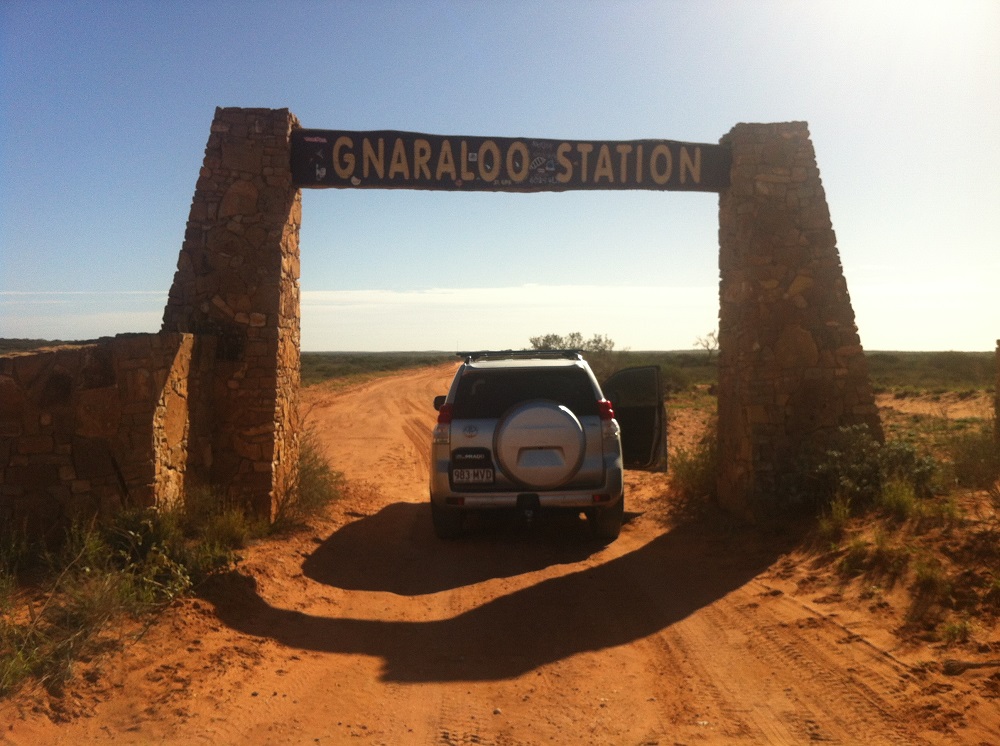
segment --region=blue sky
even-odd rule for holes
[[[1000,332],[1000,2],[944,2],[506,2],[94,2],[4,0],[0,13],[0,336],[75,339],[159,328],[215,106],[288,107],[306,127],[356,130],[397,129],[450,135],[620,140],[654,138],[713,143],[737,123],[808,120],[863,344],[869,349],[991,350]],[[605,334],[630,349],[685,349],[718,324],[718,197],[712,193],[574,192],[529,195],[366,190],[305,190],[301,233],[303,350],[395,350],[525,346],[529,337],[547,332]]]

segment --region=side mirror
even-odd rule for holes
[[[435,410],[439,411],[444,404],[446,400],[446,395],[437,395],[433,401],[433,405]]]

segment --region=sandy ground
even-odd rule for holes
[[[55,703],[33,691],[0,705],[0,742],[14,744],[151,743],[276,744],[733,744],[828,742],[845,744],[1000,743],[1000,713],[995,668],[948,677],[922,659],[928,652],[903,648],[873,613],[843,608],[810,588],[789,537],[705,525],[679,526],[671,519],[665,474],[629,473],[627,522],[619,539],[608,547],[593,543],[582,520],[549,519],[528,527],[513,521],[482,522],[460,541],[438,542],[432,532],[426,496],[428,439],[435,415],[430,400],[447,389],[451,366],[387,377],[339,392],[306,389],[304,403],[334,466],[345,474],[351,488],[325,519],[293,538],[266,542],[247,551],[238,571],[175,606],[137,643],[120,653],[81,665],[77,685]],[[690,442],[696,416],[685,410],[671,420],[676,442]]]

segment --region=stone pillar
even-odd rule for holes
[[[996,375],[995,398],[994,406],[995,410],[994,415],[994,429],[997,442],[1000,444],[1000,339],[998,339],[996,353]]]
[[[720,141],[732,149],[731,185],[720,194],[719,496],[722,507],[751,519],[781,508],[787,476],[794,471],[802,450],[823,444],[840,426],[864,423],[880,441],[883,434],[835,240],[830,216],[806,123],[738,124]]]
[[[290,169],[290,135],[299,122],[288,110],[221,108],[216,111],[195,192],[177,270],[164,313],[162,330],[190,332],[215,338],[210,389],[197,397],[199,405],[192,408],[192,432],[205,434],[205,446],[192,449],[193,468],[207,475],[220,497],[249,506],[259,515],[272,518],[295,478],[298,457],[299,317],[299,229],[301,218],[301,195],[292,184]]]

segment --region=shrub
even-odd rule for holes
[[[19,611],[10,600],[0,626],[0,694],[6,694],[19,686],[27,678],[36,677],[52,691],[58,691],[71,674],[74,662],[81,656],[99,649],[108,642],[108,631],[115,620],[124,615],[136,617],[161,607],[189,589],[191,581],[184,567],[170,556],[169,549],[157,538],[161,528],[153,511],[128,511],[106,526],[73,525],[59,551],[41,553],[32,559],[49,567],[46,579],[36,591],[42,602],[38,605],[28,601],[25,611]],[[15,585],[9,580],[5,584],[11,592]]]
[[[915,588],[921,596],[937,602],[942,602],[950,595],[952,586],[943,569],[941,562],[935,558],[922,557],[917,560],[914,568]]]
[[[165,607],[207,575],[231,564],[232,550],[246,543],[249,525],[242,511],[212,507],[211,493],[195,490],[179,505],[164,511],[137,508],[123,511],[105,524],[77,524],[71,527],[58,551],[29,548],[12,533],[0,545],[0,593],[3,615],[0,619],[0,696],[11,692],[29,678],[36,678],[56,693],[71,674],[75,660],[117,643],[120,637],[112,632],[116,621],[123,617],[139,618]],[[17,608],[17,582],[20,574],[42,567],[43,575],[33,586],[31,596],[42,599],[40,604],[28,601],[23,609]]]
[[[843,496],[837,496],[830,504],[828,508],[820,517],[818,524],[818,533],[820,540],[834,546],[838,545],[845,531],[851,515],[850,500]]]
[[[940,478],[941,466],[933,457],[919,454],[912,443],[901,440],[887,440],[879,449],[879,463],[883,478],[908,484],[917,498],[927,498],[940,489],[937,483]]]
[[[679,449],[670,457],[670,483],[682,511],[694,515],[701,514],[717,500],[718,453],[717,422],[711,422],[702,436],[693,449]]]
[[[272,529],[276,531],[284,530],[300,524],[309,517],[315,515],[330,503],[340,497],[343,485],[343,476],[332,469],[321,451],[315,430],[311,427],[307,427],[302,430],[300,438],[298,470],[296,481],[286,493],[285,497],[278,507],[277,514]]]
[[[945,445],[956,483],[960,486],[972,489],[991,489],[1000,477],[1000,447],[995,438],[993,421],[981,422],[978,426],[950,435]]]
[[[869,558],[869,546],[867,542],[859,537],[855,537],[848,545],[844,554],[840,562],[840,572],[845,575],[858,575],[865,571]]]
[[[969,642],[973,635],[974,630],[974,626],[971,620],[966,618],[956,620],[952,620],[939,625],[937,632],[940,639],[947,646]]]
[[[883,508],[900,520],[905,520],[920,511],[918,500],[928,498],[940,490],[941,468],[936,460],[918,453],[912,444],[897,440],[881,443],[874,439],[865,425],[838,428],[825,449],[805,453],[800,458],[795,472],[787,476],[781,488],[789,503],[828,505],[837,498],[846,499],[855,509],[862,510],[875,506]]]
[[[255,526],[242,508],[228,507],[211,516],[203,531],[203,536],[205,544],[232,549],[241,549],[247,546],[251,538],[260,533],[261,529]]]
[[[924,501],[920,504],[919,521],[918,530],[924,530],[930,527],[943,527],[947,529],[960,522],[963,516],[963,512],[957,499],[951,494]]]
[[[908,565],[910,557],[910,552],[905,546],[895,546],[890,543],[888,535],[883,530],[876,530],[874,541],[874,547],[871,554],[869,566],[869,573],[888,579],[890,587],[894,584],[897,579],[902,576]]]
[[[880,444],[871,436],[866,424],[839,428],[828,448],[815,465],[813,470],[829,500],[839,498],[860,506],[871,505],[882,491],[883,475],[880,459]]]
[[[686,390],[691,384],[691,376],[684,370],[676,366],[670,365],[661,365],[661,378],[664,390],[666,393],[680,392]]]
[[[877,500],[877,506],[884,510],[897,520],[902,521],[908,520],[916,515],[919,509],[916,494],[911,484],[894,478],[886,484]]]
[[[29,678],[37,678],[51,690],[58,690],[71,674],[75,659],[115,642],[110,632],[116,619],[126,616],[139,617],[164,607],[210,574],[231,565],[234,550],[245,547],[252,537],[263,534],[269,527],[251,519],[242,507],[220,499],[208,488],[191,488],[181,502],[165,510],[133,509],[122,511],[104,525],[74,525],[59,550],[52,553],[27,544],[22,533],[8,531],[0,540],[0,697],[14,690]],[[305,431],[300,448],[299,477],[287,501],[280,508],[274,530],[285,528],[309,517],[338,496],[342,477],[331,469],[318,450],[314,432]],[[18,578],[24,571],[38,567],[45,571],[33,594],[44,599],[40,606],[30,603],[22,610],[17,608]]]

